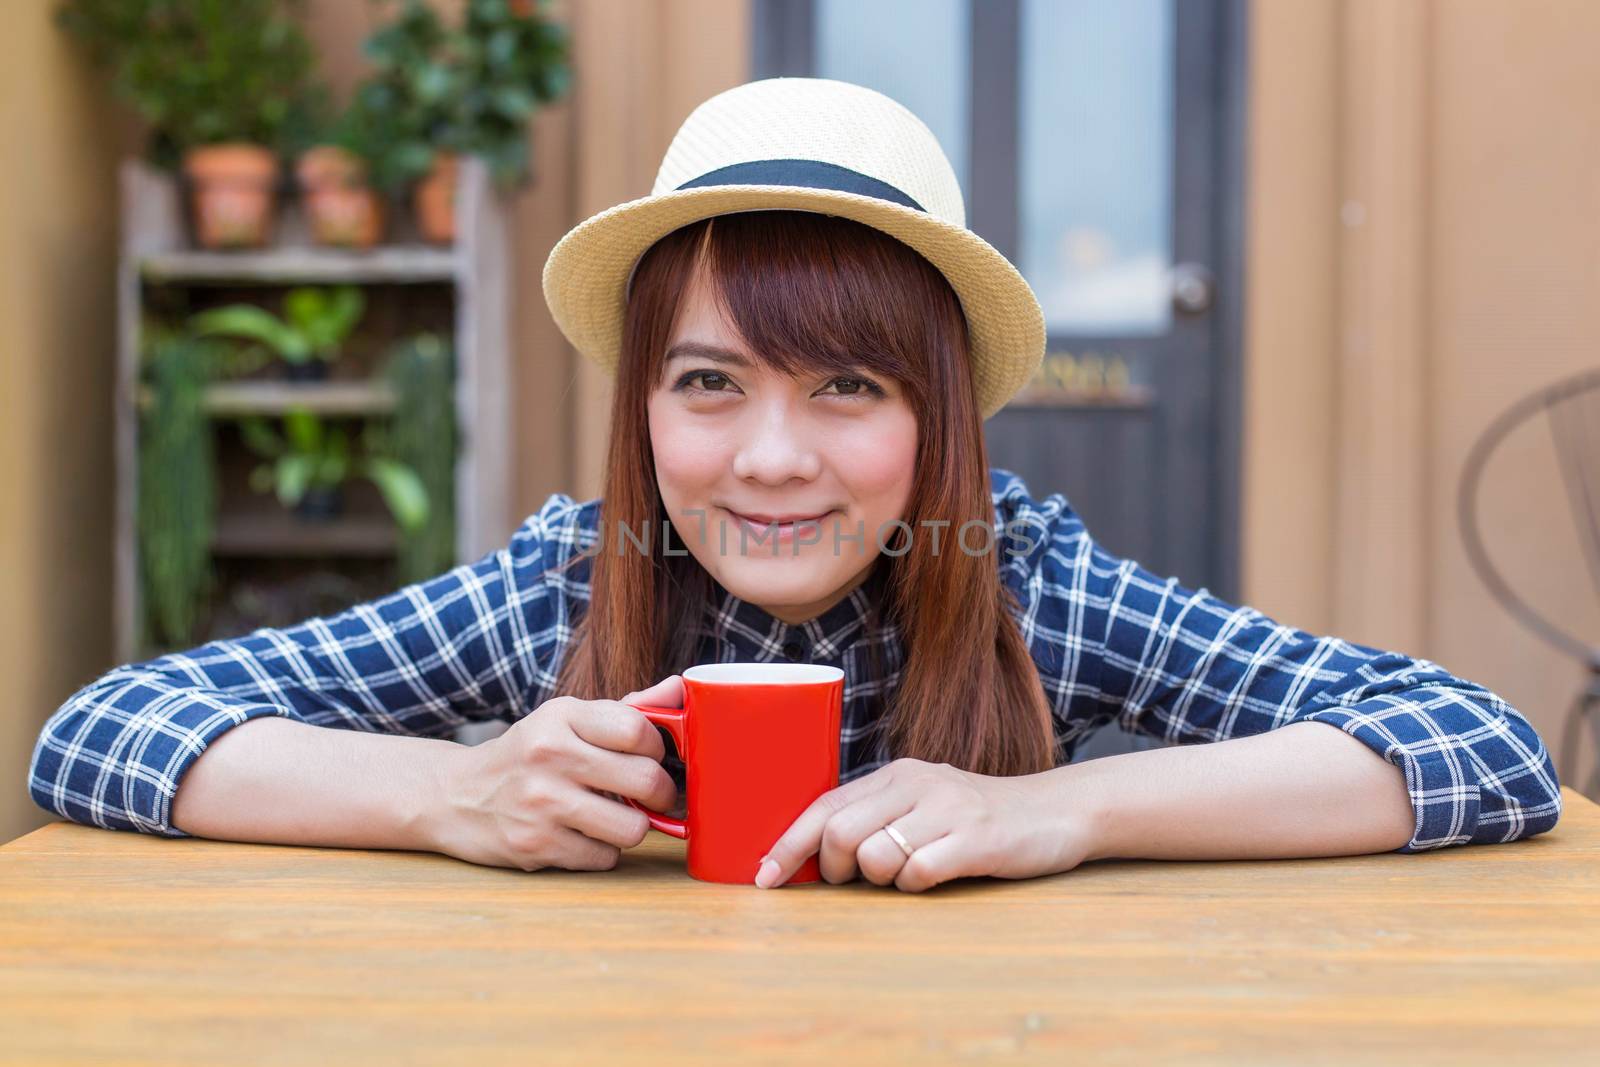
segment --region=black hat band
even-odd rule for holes
[[[772,185],[823,189],[869,196],[921,211],[927,211],[921,204],[893,185],[851,169],[834,164],[808,159],[776,159],[741,162],[717,169],[683,183],[677,190],[727,185]]]

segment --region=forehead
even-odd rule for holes
[[[733,349],[748,355],[748,351],[733,324],[717,300],[714,284],[703,260],[690,275],[682,294],[669,346],[681,340],[697,341]]]

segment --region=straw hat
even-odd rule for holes
[[[703,101],[684,121],[666,152],[650,195],[604,210],[572,228],[553,249],[543,271],[543,292],[558,326],[575,348],[613,374],[620,356],[626,297],[634,266],[652,244],[675,229],[710,216],[753,210],[806,210],[847,218],[882,231],[916,250],[944,274],[959,297],[968,324],[976,399],[984,419],[995,413],[1031,378],[1043,359],[1046,337],[1042,308],[1026,281],[1007,259],[966,227],[963,197],[951,165],[930,130],[911,111],[886,95],[852,83],[818,78],[770,78],[740,85]]]

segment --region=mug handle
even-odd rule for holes
[[[652,707],[640,705],[628,705],[643,714],[655,725],[665,728],[673,739],[681,757],[687,760],[683,728],[686,714],[684,710]],[[646,815],[652,828],[676,838],[687,840],[687,827],[685,821],[669,817],[653,811],[626,796],[621,796],[623,801]]]

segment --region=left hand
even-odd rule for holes
[[[1084,825],[1065,812],[1055,811],[1040,776],[998,777],[976,774],[942,763],[902,758],[820,796],[796,819],[767,854],[778,868],[775,876],[755,883],[765,889],[784,883],[810,855],[820,850],[819,871],[825,881],[838,884],[852,880],[859,873],[873,883],[916,893],[950,879],[972,876],[1026,878],[1068,870],[1086,859],[1089,847]],[[892,824],[914,850],[910,857],[882,827]]]

